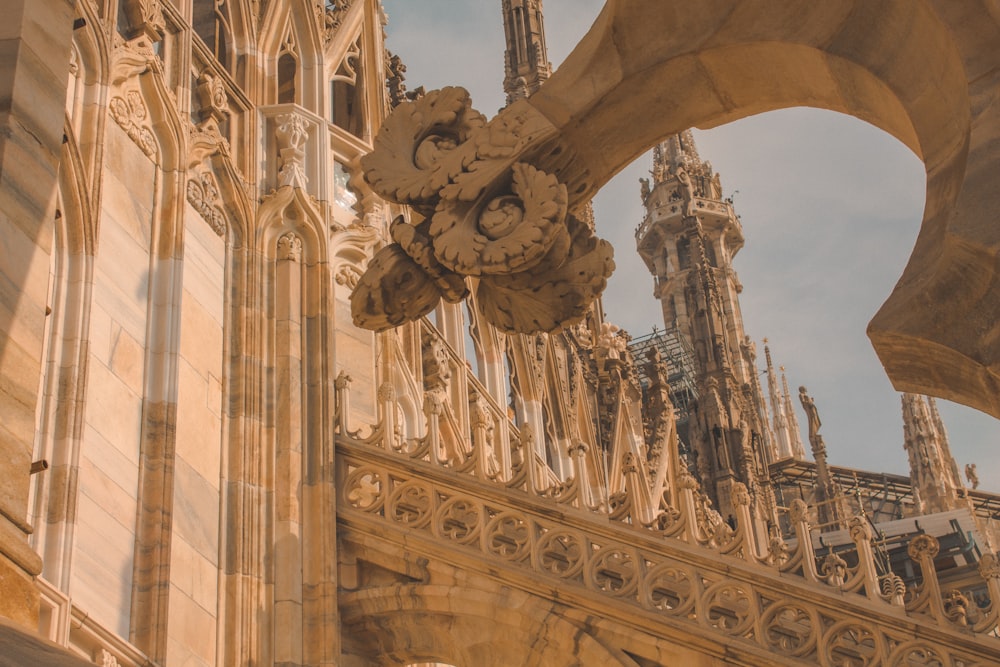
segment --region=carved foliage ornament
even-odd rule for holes
[[[209,224],[215,233],[222,237],[225,233],[226,225],[225,216],[220,205],[219,191],[211,174],[206,171],[191,178],[187,185],[187,200]]]
[[[528,150],[555,132],[550,123],[524,102],[514,103],[488,124],[471,106],[468,93],[462,88],[447,88],[430,93],[413,103],[400,105],[388,118],[376,140],[374,152],[362,159],[365,176],[374,191],[388,200],[412,206],[422,219],[411,225],[399,217],[390,229],[394,243],[376,253],[352,297],[352,313],[356,325],[379,332],[418,318],[432,310],[441,298],[454,304],[468,295],[465,277],[479,277],[478,300],[483,316],[502,331],[528,333],[557,330],[582,319],[614,268],[611,245],[593,235],[587,225],[568,213],[569,199],[565,184],[522,159]]]
[[[148,115],[146,107],[141,95],[138,91],[127,91],[123,97],[117,96],[110,101],[109,108],[112,117],[116,122],[146,155],[155,158],[157,150],[157,144],[151,129],[145,126]]]

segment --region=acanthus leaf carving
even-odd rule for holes
[[[200,111],[205,118],[211,118],[220,123],[228,113],[229,99],[222,78],[213,75],[207,69],[199,76],[197,89]]]
[[[218,188],[212,175],[207,170],[193,177],[188,182],[186,192],[188,201],[210,226],[217,235],[224,236],[226,229],[226,218],[219,203],[220,199]]]
[[[355,324],[378,332],[427,313],[441,297],[452,300],[465,290],[447,289],[470,276],[479,276],[480,304],[485,318],[506,333],[550,332],[583,319],[592,301],[603,289],[614,266],[611,245],[595,237],[586,224],[567,214],[571,202],[565,184],[521,158],[557,132],[550,122],[523,100],[510,106],[487,125],[483,116],[473,109],[467,92],[459,88],[447,88],[430,93],[413,103],[400,105],[387,119],[375,143],[375,151],[362,159],[366,179],[376,193],[396,203],[409,204],[430,221],[409,228],[404,242],[394,233],[397,250],[384,250],[384,261],[371,263],[351,299]],[[408,302],[420,306],[401,309],[379,293],[383,285],[408,282]]]
[[[113,118],[132,140],[147,156],[155,158],[157,151],[157,144],[151,129],[145,125],[148,115],[147,109],[140,93],[134,90],[125,92],[123,96],[117,96],[112,98],[109,104],[109,110]]]

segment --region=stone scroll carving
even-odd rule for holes
[[[611,245],[595,237],[588,225],[569,213],[570,201],[566,186],[554,175],[534,166],[529,158],[555,132],[549,122],[524,101],[513,104],[489,123],[473,108],[466,90],[453,87],[431,92],[413,103],[400,105],[385,122],[371,154],[362,159],[365,177],[373,190],[386,199],[411,206],[416,213],[412,224],[399,217],[389,228],[393,243],[375,254],[352,296],[352,313],[356,325],[379,332],[418,318],[432,310],[441,298],[454,304],[467,296],[466,277],[478,277],[477,298],[484,317],[504,332],[554,331],[581,320],[614,268]]]

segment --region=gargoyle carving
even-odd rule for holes
[[[394,242],[374,255],[352,296],[352,314],[356,325],[380,332],[429,313],[441,298],[453,303],[467,297],[466,277],[478,277],[477,299],[485,318],[503,331],[528,333],[557,330],[582,319],[614,268],[611,245],[595,237],[589,226],[569,213],[570,195],[555,174],[547,173],[531,163],[531,156],[556,133],[550,122],[523,100],[513,104],[489,123],[471,105],[468,93],[462,88],[446,88],[399,107],[390,115],[376,140],[374,152],[362,159],[366,179],[376,193],[393,202],[410,205],[417,212],[413,225],[398,217],[389,230]]]

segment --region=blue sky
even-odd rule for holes
[[[865,326],[897,281],[915,240],[923,210],[925,178],[921,162],[896,139],[856,119],[831,112],[799,108],[768,113],[695,134],[700,154],[720,173],[725,194],[735,193],[735,206],[742,219],[747,244],[733,262],[744,287],[741,303],[746,331],[756,342],[763,365],[762,338],[768,338],[775,363],[786,366],[790,386],[807,385],[822,415],[824,436],[832,464],[907,474],[899,394],[893,390],[865,334]],[[499,0],[382,0],[389,17],[387,47],[404,58],[409,88],[460,85],[470,90],[475,107],[491,118],[504,103],[502,88],[504,40]],[[652,166],[648,155],[620,172],[595,198],[598,233],[615,245],[617,268],[604,297],[607,316],[637,337],[662,324],[650,277],[635,250],[633,231],[642,218],[638,181]],[[966,407],[938,401],[958,466],[976,462],[983,488],[1000,492],[1000,421]],[[544,0],[549,59],[557,67],[590,26],[604,4],[599,0]]]

